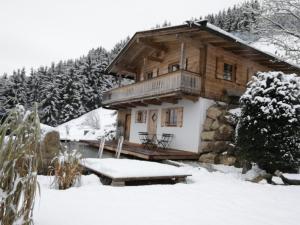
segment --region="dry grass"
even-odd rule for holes
[[[81,176],[82,172],[82,168],[80,164],[81,156],[82,155],[75,150],[72,151],[66,150],[64,152],[59,154],[59,156],[55,157],[54,160],[54,166],[52,169],[52,175],[54,172],[54,180],[53,185],[55,188],[62,189],[62,190],[67,189],[73,186],[76,182],[80,181]]]
[[[37,170],[38,160],[40,156],[39,147],[38,143],[40,139],[40,125],[36,106],[35,109],[32,113],[24,115],[20,110],[15,109],[11,113],[0,127],[0,207],[0,225],[23,224],[33,224],[32,213],[34,205],[37,187]]]

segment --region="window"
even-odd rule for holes
[[[216,78],[229,81],[235,81],[236,77],[236,69],[237,67],[235,63],[231,61],[224,60],[224,56],[218,56],[220,57],[216,57]]]
[[[145,73],[146,77],[145,75],[145,80],[152,79],[153,77],[153,72],[151,71]]]
[[[166,124],[169,126],[176,126],[177,124],[177,114],[176,109],[172,108],[174,109],[167,109],[166,112]]]
[[[162,112],[162,126],[177,127],[182,127],[183,113],[183,108],[181,107],[177,107],[179,108],[171,108],[163,109]]]
[[[224,63],[224,67],[223,78],[226,80],[232,80],[233,78],[233,65],[231,64]]]
[[[146,123],[147,111],[145,110],[138,110],[140,111],[136,111],[135,122],[138,123]]]
[[[180,66],[178,62],[171,64],[168,66],[168,72],[171,73],[169,72],[174,72],[180,69]]]

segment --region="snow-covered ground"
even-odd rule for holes
[[[231,167],[216,168],[223,172],[209,172],[205,169],[195,166],[180,167],[182,171],[192,174],[188,180],[187,184],[181,183],[174,185],[160,185],[138,186],[119,187],[103,186],[95,175],[83,176],[81,186],[62,191],[48,188],[51,182],[50,177],[38,176],[41,187],[41,195],[36,203],[34,214],[35,224],[40,225],[96,225],[100,224],[111,225],[129,224],[134,225],[197,225],[201,224],[214,225],[298,225],[300,220],[300,186],[276,186],[263,183],[257,184],[245,181],[239,170]]]
[[[66,140],[95,140],[106,133],[115,130],[114,124],[116,121],[116,114],[114,110],[110,110],[102,108],[99,108],[81,116],[81,117],[72,120],[58,126],[55,129],[59,131],[61,139]]]

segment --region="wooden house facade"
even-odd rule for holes
[[[250,46],[241,40],[222,30],[204,21],[190,22],[183,25],[145,31],[136,33],[124,48],[107,68],[108,72],[119,77],[125,77],[133,79],[134,83],[116,88],[108,91],[104,94],[103,103],[105,107],[118,110],[118,131],[131,143],[140,143],[138,133],[146,131],[155,134],[170,133],[175,135],[171,143],[171,148],[195,152],[200,152],[201,136],[207,109],[217,101],[227,101],[231,98],[238,97],[245,91],[246,84],[257,71],[282,71],[286,73],[295,73],[300,74],[300,68]]]

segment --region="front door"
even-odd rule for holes
[[[156,134],[157,130],[157,124],[158,114],[158,110],[149,110],[148,123],[148,133],[151,134]]]
[[[131,116],[131,114],[126,114],[125,123],[124,139],[128,141],[129,140],[130,132]]]

